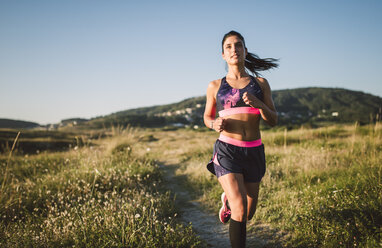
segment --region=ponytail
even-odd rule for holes
[[[245,59],[245,67],[250,71],[257,76],[262,75],[257,71],[265,71],[273,68],[277,68],[279,64],[275,63],[279,60],[277,59],[271,58],[267,58],[263,59],[259,58],[256,54],[250,53],[248,51],[248,53]]]

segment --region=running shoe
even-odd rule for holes
[[[219,212],[219,217],[220,221],[224,224],[228,222],[231,216],[231,212],[225,192],[223,192],[221,196],[221,200],[223,204]]]

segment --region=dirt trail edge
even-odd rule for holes
[[[206,211],[184,185],[185,176],[175,172],[182,167],[181,160],[182,156],[196,147],[205,147],[206,144],[212,144],[216,139],[216,133],[196,132],[184,130],[167,131],[161,132],[156,130],[142,135],[141,140],[146,141],[139,143],[143,146],[137,150],[152,153],[163,171],[164,178],[167,187],[175,197],[175,203],[179,211],[180,220],[186,225],[192,222],[192,228],[200,238],[206,242],[208,247],[216,247],[221,248],[230,247],[229,234],[229,224],[223,224],[219,221],[218,212],[221,206],[216,206],[216,211],[212,212]],[[278,241],[282,235],[278,231],[273,229],[268,224],[262,224],[258,225],[252,225],[249,229],[247,225],[247,238],[246,247],[282,247]]]
[[[199,203],[193,200],[189,192],[181,185],[180,178],[175,177],[175,171],[178,166],[176,164],[163,161],[159,164],[164,172],[164,179],[167,181],[168,189],[172,191],[176,198],[176,204],[180,211],[180,219],[186,224],[192,223],[192,226],[196,233],[207,243],[208,247],[230,247],[228,228],[230,224],[222,224],[218,218],[218,213],[210,213],[203,210]],[[268,247],[266,241],[257,237],[249,236],[247,238],[247,243],[246,247]]]

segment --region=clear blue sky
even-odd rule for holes
[[[75,117],[90,118],[132,108],[177,102],[186,98],[204,95],[209,81],[222,77],[226,74],[224,62],[221,57],[221,40],[223,35],[232,29],[240,32],[245,37],[248,50],[262,57],[280,58],[280,68],[264,73],[273,90],[313,86],[346,88],[382,96],[381,72],[382,68],[382,0],[326,0],[322,1],[310,0],[293,1],[277,0],[227,1],[105,1],[76,1],[72,0],[52,1],[24,1],[0,0],[0,118],[7,118],[34,121],[41,124],[56,123],[63,119]]]

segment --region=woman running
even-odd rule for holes
[[[228,66],[228,74],[223,78],[210,82],[207,91],[206,105],[204,115],[204,122],[206,126],[221,133],[214,146],[213,156],[207,167],[216,176],[224,191],[221,196],[223,205],[219,213],[220,222],[227,223],[230,218],[229,234],[232,247],[245,247],[246,235],[246,221],[252,218],[256,210],[260,182],[265,172],[265,162],[264,147],[261,141],[259,126],[261,117],[269,126],[275,126],[277,122],[277,113],[271,95],[271,89],[266,79],[259,77],[258,71],[266,70],[277,67],[276,59],[260,59],[256,54],[248,53],[243,36],[234,30],[224,35],[222,42],[222,56]],[[249,76],[247,69],[256,76]],[[215,119],[216,110],[220,116]]]

